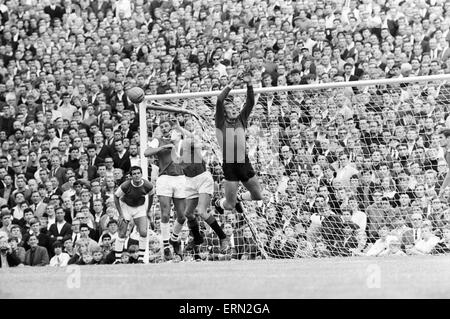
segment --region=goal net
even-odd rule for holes
[[[441,146],[444,138],[440,131],[449,126],[448,107],[450,88],[450,75],[434,76],[275,87],[255,88],[255,103],[246,132],[246,145],[249,157],[260,181],[264,200],[244,203],[245,213],[241,215],[234,210],[219,216],[212,205],[210,209],[232,240],[232,257],[219,254],[218,240],[206,224],[202,226],[207,239],[202,247],[202,258],[210,259],[301,258],[313,257],[436,253],[450,241],[450,231],[446,231],[450,221],[449,202],[449,191],[441,188],[448,170],[445,159],[446,149]],[[159,133],[158,125],[161,118],[168,115],[178,120],[181,126],[199,136],[205,142],[204,157],[215,181],[215,198],[223,197],[222,155],[215,136],[214,115],[217,96],[221,91],[147,96],[140,108],[147,116],[141,119],[141,146]],[[238,105],[244,105],[246,92],[243,87],[230,93]]]

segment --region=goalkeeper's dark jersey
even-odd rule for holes
[[[253,87],[251,86],[247,86],[246,102],[241,112],[237,118],[233,120],[227,119],[225,115],[224,102],[231,89],[227,86],[220,94],[217,99],[215,118],[216,130],[216,135],[220,146],[223,152],[223,164],[240,163],[244,163],[248,162],[248,159],[245,140],[246,140],[246,130],[248,123],[248,119],[255,103]]]

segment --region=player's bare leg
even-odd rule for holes
[[[139,234],[139,257],[138,257],[140,261],[144,262],[144,256],[147,244],[148,223],[147,215],[142,217],[136,218],[135,217],[134,222],[135,224]]]
[[[225,198],[220,199],[215,202],[215,206],[219,214],[223,214],[225,209],[226,210],[232,210],[236,207],[237,199],[237,194],[239,183],[239,181],[229,181],[225,180],[224,182],[224,186]]]
[[[199,216],[210,226],[220,239],[220,247],[222,252],[226,252],[229,248],[230,244],[229,240],[224,232],[217,222],[216,218],[212,214],[208,212],[208,208],[210,204],[211,200],[211,195],[202,193],[199,196],[198,204],[197,208]]]
[[[179,234],[181,231],[186,220],[185,214],[186,204],[186,200],[183,198],[173,198],[173,202],[175,207],[176,215],[176,219],[174,223],[172,232],[170,238],[169,243],[173,246],[175,254],[181,257],[181,248],[179,240]]]
[[[169,245],[170,233],[170,228],[169,223],[171,206],[172,198],[167,196],[158,196],[159,201],[160,205],[161,215],[161,235],[163,243],[163,247],[164,257],[166,261],[173,259],[170,249]]]
[[[200,232],[199,226],[198,222],[194,213],[196,208],[197,208],[199,201],[198,197],[196,198],[191,198],[186,200],[186,207],[185,214],[189,228],[192,233],[194,239],[194,243],[195,245],[199,245],[203,243],[203,238]]]
[[[242,183],[244,186],[248,191],[241,194],[237,196],[237,200],[238,204],[236,205],[236,209],[241,213],[243,212],[243,208],[240,202],[245,201],[256,201],[264,199],[261,193],[261,188],[258,177],[255,175],[247,181]]]

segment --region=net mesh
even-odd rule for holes
[[[256,94],[256,102],[248,124],[246,142],[247,152],[263,189],[264,201],[245,202],[245,212],[226,211],[224,215],[217,215],[212,204],[210,209],[232,240],[233,251],[228,255],[220,253],[218,239],[205,223],[201,221],[206,238],[201,248],[201,258],[212,260],[270,258],[295,258],[367,255],[372,256],[435,253],[448,251],[450,236],[449,190],[441,188],[447,173],[446,149],[440,145],[446,140],[440,132],[450,125],[450,120],[447,116],[450,87],[447,77],[432,81],[425,77],[419,81],[406,79],[400,83],[391,83],[371,81],[370,85],[355,84],[305,86]],[[223,198],[223,176],[221,166],[221,152],[215,135],[214,118],[216,98],[204,95],[200,97],[192,97],[146,99],[148,132],[149,137],[159,135],[158,123],[166,113],[151,108],[177,108],[195,113],[198,117],[186,114],[170,112],[170,117],[178,119],[181,126],[201,137],[206,146],[202,153],[215,181],[215,198]],[[234,95],[234,103],[244,104],[245,94]],[[240,192],[245,190],[241,185]]]

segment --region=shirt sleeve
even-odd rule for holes
[[[154,194],[154,188],[152,184],[152,183],[147,180],[144,180],[144,186],[147,193],[151,195]]]
[[[126,194],[124,193],[123,189],[126,183],[123,183],[120,187],[119,186],[115,192],[115,196],[119,197],[120,198]]]
[[[221,128],[225,120],[224,109],[224,101],[225,99],[228,95],[231,90],[229,86],[226,86],[217,98],[216,107],[215,119],[215,123],[217,128]]]
[[[159,140],[155,138],[156,139],[154,139],[149,143],[149,147],[154,148],[158,148],[159,146]]]
[[[241,115],[242,120],[244,123],[246,127],[247,125],[248,119],[251,113],[255,103],[254,93],[253,86],[248,85],[247,87],[246,102],[243,109],[242,108]]]

